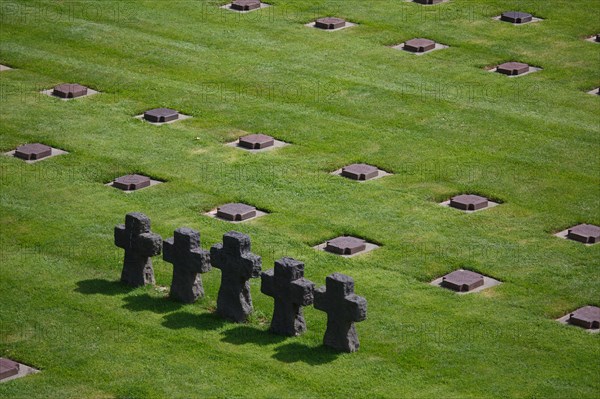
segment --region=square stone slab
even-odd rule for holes
[[[250,134],[239,139],[238,144],[239,146],[250,149],[262,149],[273,146],[275,143],[275,139],[270,136],[262,134]]]
[[[88,97],[99,93],[99,92],[82,85],[78,84],[68,83],[58,85],[51,89],[40,92],[49,96],[58,98],[65,101],[77,99],[77,98]]]
[[[500,204],[481,196],[470,194],[464,194],[462,195],[454,196],[449,200],[441,203],[440,205],[445,206],[451,207],[465,212],[470,213],[494,207]]]
[[[254,11],[265,8],[270,7],[270,4],[264,3],[257,0],[236,0],[231,3],[225,4],[221,8],[240,13],[246,13]]]
[[[268,151],[287,146],[290,144],[276,139],[270,136],[262,134],[251,134],[242,137],[238,140],[226,144],[227,146],[234,147],[250,152],[261,152]],[[272,145],[268,144],[272,141]]]
[[[467,270],[459,269],[454,271],[431,282],[431,285],[449,289],[459,294],[468,294],[478,292],[491,287],[501,284],[501,282],[497,280],[487,276]]]
[[[175,110],[167,108],[156,108],[144,112],[144,114],[135,116],[135,118],[142,120],[151,124],[159,126],[161,125],[175,123],[175,122],[187,119],[192,118],[191,116],[182,114]]]
[[[524,63],[516,62],[508,62],[498,65],[497,67],[487,70],[490,72],[500,73],[509,77],[515,77],[524,76],[531,73],[537,72],[542,70],[542,68],[535,67]]]
[[[383,177],[391,175],[391,174],[374,166],[362,163],[360,164],[353,164],[346,166],[331,173],[331,174],[341,176],[353,180],[360,182],[365,182],[365,181],[378,179]]]
[[[449,46],[441,44],[429,39],[419,38],[415,38],[394,46],[392,48],[405,51],[411,53],[415,55],[422,55],[434,51],[444,49],[449,47]]]
[[[586,245],[592,245],[597,244],[600,240],[600,227],[595,225],[587,224],[580,224],[555,234],[555,236],[580,242]]]
[[[154,180],[146,176],[135,174],[131,174],[117,178],[111,182],[105,185],[116,188],[128,193],[159,184],[163,182],[156,180]]]
[[[315,249],[332,253],[340,256],[349,258],[366,253],[378,248],[379,246],[359,238],[348,236],[340,236],[313,247]]]
[[[528,13],[521,12],[515,11],[507,11],[498,16],[493,17],[494,20],[510,23],[514,25],[525,25],[531,23],[542,21],[543,19],[534,16]]]
[[[0,63],[0,72],[5,71],[13,69],[9,67],[8,66],[2,65]]]
[[[323,17],[325,18],[320,18],[312,22],[304,25],[310,27],[322,30],[329,31],[337,31],[358,25],[353,23],[352,23],[340,18],[334,17]]]
[[[59,155],[68,154],[68,152],[48,146],[43,144],[37,143],[30,144],[26,144],[18,147],[14,150],[6,153],[3,155],[12,156],[23,160],[27,163],[35,163]]]
[[[6,358],[0,358],[0,383],[23,377],[27,375],[40,372],[39,370],[23,364],[14,361]]]
[[[568,324],[580,327],[585,329],[592,333],[596,333],[600,332],[600,308],[596,306],[585,306],[574,311],[556,320],[564,324]]]
[[[240,223],[267,215],[267,213],[261,211],[252,206],[241,203],[229,203],[220,206],[217,208],[205,213],[205,215],[233,223]]]

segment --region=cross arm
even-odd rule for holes
[[[163,241],[160,235],[151,232],[149,233],[143,233],[138,236],[137,245],[140,252],[146,256],[153,256],[161,254]]]
[[[212,267],[214,267],[222,270],[224,265],[224,262],[222,254],[223,250],[223,245],[220,243],[212,246],[210,250],[210,260]]]
[[[359,322],[365,320],[367,316],[367,302],[365,298],[354,294],[349,294],[346,298],[348,317],[355,322]]]
[[[319,310],[326,312],[328,311],[327,300],[327,295],[326,288],[327,287],[323,286],[314,290],[314,307]]]
[[[125,225],[121,224],[114,227],[114,244],[119,247],[122,248],[128,248],[129,246],[129,239]]]
[[[315,284],[305,278],[301,278],[291,282],[291,290],[292,298],[294,302],[302,306],[307,306],[312,304],[314,300],[314,290]]]
[[[163,241],[163,258],[166,262],[173,263],[175,258],[174,238],[169,238]]]
[[[202,250],[201,248],[197,248],[190,251],[189,255],[191,259],[191,262],[193,266],[193,270],[199,273],[205,273],[211,271],[210,254],[208,251]]]
[[[242,260],[243,258],[243,272],[246,278],[256,278],[260,277],[262,266],[262,258],[254,254],[248,253],[243,255]]]
[[[275,296],[274,283],[274,269],[270,269],[261,273],[261,292],[266,295],[269,296],[273,297]]]

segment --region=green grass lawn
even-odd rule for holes
[[[15,68],[0,73],[0,150],[5,153],[24,143],[41,142],[70,152],[32,165],[1,155],[0,354],[41,369],[43,373],[0,384],[1,398],[106,398],[307,397],[468,398],[596,398],[600,396],[600,335],[557,323],[555,319],[583,305],[600,305],[600,245],[588,247],[552,234],[582,222],[600,225],[600,97],[585,93],[599,86],[600,45],[583,39],[600,32],[600,1],[565,1],[457,0],[431,7],[395,0],[299,1],[271,0],[272,7],[242,15],[218,8],[220,1],[50,1],[4,0],[0,2],[0,63]],[[223,233],[234,229],[250,235],[265,270],[284,255],[306,262],[306,277],[321,286],[330,272],[346,273],[355,279],[357,293],[368,299],[368,319],[356,325],[362,346],[356,354],[337,354],[321,346],[327,315],[311,307],[305,311],[309,331],[298,338],[281,338],[267,333],[274,300],[260,293],[260,281],[251,280],[255,313],[246,325],[223,322],[214,315],[221,271],[214,269],[203,276],[206,296],[191,306],[173,303],[159,287],[129,289],[119,283],[123,252],[113,245],[113,227],[135,210],[151,217],[153,230],[166,238],[183,225],[201,231],[204,249],[221,241]],[[465,297],[428,285],[430,281],[461,266],[500,279],[504,284]],[[341,234],[357,235],[382,246],[378,250],[347,260],[311,247]],[[236,226],[202,215],[220,204],[243,201],[271,214]],[[246,132],[270,134],[293,145],[256,155],[224,145]],[[501,201],[501,206],[469,215],[437,204],[465,191]],[[360,184],[329,173],[354,161],[373,164],[394,175]],[[167,182],[129,195],[104,185],[116,177],[136,172]],[[98,95],[66,102],[38,93],[64,82],[80,83],[102,92]],[[133,116],[163,105],[194,117],[174,124],[155,127]],[[418,57],[389,47],[415,37],[427,37],[451,47]],[[515,79],[484,70],[509,61],[527,62],[544,70]],[[303,25],[327,14],[346,18],[359,26],[326,33]],[[513,9],[532,13],[545,20],[519,27],[491,19]],[[158,286],[169,287],[173,266],[156,256],[154,264]]]

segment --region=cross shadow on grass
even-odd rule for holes
[[[193,314],[185,312],[179,312],[170,314],[164,317],[163,326],[172,329],[195,328],[201,330],[215,330],[221,327],[228,322],[213,313]]]
[[[133,311],[150,311],[156,313],[168,313],[177,310],[183,305],[173,301],[166,297],[154,297],[147,294],[142,295],[137,295],[124,298],[125,304],[124,303],[123,308]]]
[[[222,341],[225,342],[237,345],[250,344],[267,345],[281,342],[287,338],[279,335],[272,334],[267,331],[262,330],[248,326],[243,325],[228,330],[223,333]]]
[[[299,343],[294,342],[282,345],[276,348],[276,352],[272,357],[275,359],[285,363],[293,363],[301,361],[310,365],[318,365],[333,362],[340,354],[339,352],[325,346],[312,347]]]
[[[82,280],[77,283],[77,288],[73,291],[88,295],[95,294],[109,295],[110,296],[128,293],[132,288],[126,286],[119,281],[112,281],[100,279],[90,279],[88,280]]]

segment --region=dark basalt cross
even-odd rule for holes
[[[42,144],[36,143],[31,144],[26,144],[18,147],[15,151],[14,156],[25,160],[37,160],[48,157],[52,154],[52,148],[48,146]]]
[[[126,175],[115,179],[113,183],[113,187],[118,188],[125,191],[131,191],[136,190],[150,186],[151,182],[151,178],[141,175],[133,174],[131,175]]]
[[[500,73],[511,76],[517,76],[529,72],[530,68],[528,64],[516,62],[507,62],[497,66],[497,72]]]
[[[579,326],[588,329],[596,329],[600,328],[600,308],[595,306],[585,306],[571,313],[567,321],[570,324]]]
[[[361,181],[373,179],[379,175],[379,171],[377,167],[365,164],[353,164],[342,168],[341,175],[348,178],[355,180],[361,180]]]
[[[327,329],[325,334],[323,344],[341,351],[353,352],[359,349],[359,342],[354,323],[362,321],[366,319],[367,309],[367,302],[365,298],[354,294],[354,282],[351,277],[338,273],[333,273],[326,278],[326,286],[318,288],[314,292],[314,307],[327,313]]]
[[[84,96],[88,93],[88,88],[84,86],[77,84],[62,84],[55,87],[52,92],[53,95],[62,98],[75,98],[79,97]]]
[[[205,273],[211,270],[210,260],[210,256],[209,252],[201,249],[200,242],[200,233],[190,228],[179,228],[174,231],[174,237],[165,240],[163,244],[163,258],[165,261],[173,264],[173,277],[170,292],[170,297],[177,301],[185,303],[193,303],[200,297],[205,296],[200,273]]]
[[[261,4],[260,0],[235,0],[231,3],[230,8],[232,9],[240,11],[248,11],[260,8]]]
[[[302,307],[307,306],[313,303],[314,283],[304,278],[304,263],[293,259],[285,257],[275,262],[275,268],[261,273],[261,292],[274,298],[275,302],[273,316],[270,327],[270,331],[276,334],[287,336],[293,336],[298,335],[306,331],[306,324],[303,315]]]
[[[567,238],[580,242],[587,244],[594,244],[600,242],[600,227],[595,225],[587,224],[580,224],[569,229],[568,231]]]
[[[511,12],[506,12],[502,13],[501,18],[502,21],[518,24],[529,22],[530,22],[534,19],[532,15],[527,13],[521,12],[509,11]]]
[[[321,18],[316,20],[315,23],[315,27],[318,28],[322,29],[331,30],[341,28],[345,26],[347,22],[343,19],[334,17],[327,17],[325,18]]]
[[[117,225],[114,230],[114,239],[115,245],[125,250],[125,253],[121,281],[124,283],[134,287],[141,286],[148,284],[154,284],[155,280],[152,265],[151,257],[160,254],[162,249],[162,240],[160,235],[150,232],[150,219],[145,215],[137,212],[126,214],[125,225]]]
[[[451,198],[450,202],[450,206],[457,209],[468,211],[473,211],[483,209],[488,207],[489,203],[487,198],[476,195],[459,195]]]
[[[249,279],[259,277],[262,264],[261,257],[251,253],[251,246],[250,237],[238,232],[232,231],[223,235],[223,243],[214,245],[210,251],[211,265],[221,270],[221,284],[218,295],[217,304],[217,314],[224,318],[237,322],[244,322],[253,309],[251,298]]]
[[[153,109],[145,112],[143,118],[148,121],[154,123],[163,123],[171,121],[178,119],[179,115],[178,111],[172,109],[164,108],[156,108],[158,109]]]

